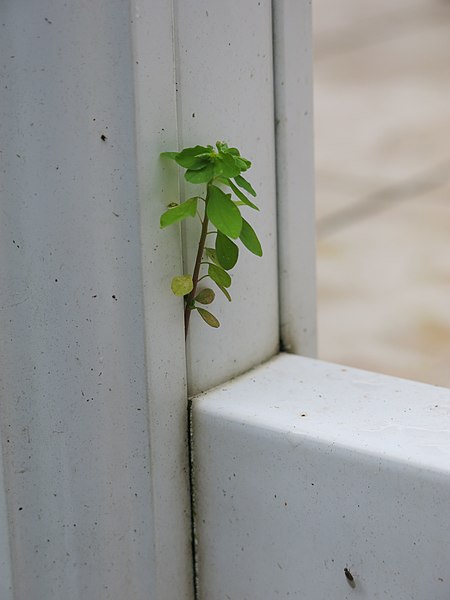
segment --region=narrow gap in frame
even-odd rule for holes
[[[198,589],[198,569],[195,514],[195,496],[193,470],[193,444],[192,421],[192,400],[187,396],[188,383],[186,379],[186,436],[188,459],[188,475],[190,510],[191,555],[192,567],[192,580],[194,600],[198,600],[199,596]],[[177,0],[172,0],[173,44],[174,83],[175,91],[176,121],[177,141],[178,149],[183,148],[182,121],[182,101],[180,89],[180,54],[178,28]],[[186,229],[184,223],[181,226],[181,243],[183,268],[185,267],[186,247]],[[183,175],[179,172],[179,183],[180,197],[185,197]],[[185,343],[186,371],[186,377],[187,379],[187,346]]]

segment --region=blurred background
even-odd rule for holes
[[[450,387],[450,0],[314,0],[316,203],[317,207],[319,324],[319,357],[325,360]]]

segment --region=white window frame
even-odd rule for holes
[[[59,600],[61,590],[78,600],[108,588],[134,600],[193,600],[191,526],[188,455],[186,358],[181,301],[169,295],[168,280],[182,269],[182,239],[176,228],[160,231],[159,215],[180,191],[172,170],[159,160],[159,152],[176,148],[190,130],[180,131],[180,105],[177,101],[176,56],[180,52],[176,12],[186,6],[193,11],[209,8],[201,2],[151,0],[98,0],[73,12],[70,3],[37,0],[31,12],[25,2],[9,2],[5,50],[12,87],[1,89],[5,97],[6,180],[9,192],[2,207],[2,240],[7,240],[2,257],[2,345],[6,359],[2,377],[0,489],[0,587],[2,600],[33,596],[33,600]],[[268,254],[273,282],[278,260],[279,286],[269,292],[279,298],[280,348],[305,357],[316,357],[316,332],[311,7],[310,0],[261,0],[265,17],[265,50],[274,32],[274,108],[278,238],[278,253]],[[80,382],[92,381],[93,366],[86,361],[72,363],[75,322],[85,334],[76,340],[84,355],[113,370],[117,388],[82,412]],[[257,352],[240,359],[226,377],[237,377],[263,360]],[[55,276],[55,263],[61,272],[68,261],[83,293],[73,301],[71,277]],[[94,507],[102,509],[102,526],[92,545],[88,520]],[[88,126],[76,102],[80,92],[94,113]],[[108,302],[89,289],[88,276],[102,282]],[[140,521],[136,531],[121,531],[120,517],[126,513],[130,523]],[[344,394],[348,379],[345,373],[334,384],[334,394]],[[264,358],[292,360],[283,353],[276,357],[278,338]],[[198,479],[196,492],[206,503],[209,491]],[[54,562],[47,563],[46,547],[49,528]],[[218,10],[228,11],[229,2],[207,0]],[[44,362],[56,367],[56,372],[29,367]],[[98,28],[108,43],[96,48]],[[294,356],[305,367],[321,363]],[[64,418],[64,428],[53,427],[57,414]],[[12,36],[17,52],[9,53],[8,36]],[[44,504],[38,508],[25,504],[36,498]],[[225,422],[220,411],[212,415],[214,422]],[[277,315],[268,326],[278,334]],[[202,396],[202,407],[207,406],[211,391]],[[53,52],[70,42],[70,51]],[[112,197],[122,211],[108,205]],[[250,18],[242,25],[247,36]],[[48,60],[55,69],[41,68]],[[62,494],[49,496],[52,487]],[[99,191],[93,202],[92,187]]]

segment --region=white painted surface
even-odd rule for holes
[[[3,473],[3,461],[1,443],[0,445],[0,597],[3,600],[13,600],[12,568],[10,552],[10,547],[9,530],[7,508],[6,502],[5,483]]]
[[[188,341],[188,376],[190,392],[197,393],[239,374],[275,354],[279,344],[276,229],[273,80],[271,2],[267,0],[198,0],[194,2],[175,0],[177,48],[177,81],[180,127],[180,146],[214,143],[223,139],[239,148],[254,164],[247,175],[258,194],[257,202],[261,209],[260,214],[243,206],[243,212],[260,237],[264,254],[262,259],[254,256],[242,247],[238,264],[232,273],[233,282],[230,290],[233,300],[230,304],[219,291],[211,310],[219,319],[222,328],[212,331],[195,313],[191,319]],[[185,272],[192,272],[198,238],[196,223],[191,222],[187,231]]]
[[[315,236],[314,200],[313,125],[311,0],[277,0],[273,3],[276,137],[279,250],[280,322],[282,347],[293,353],[314,357],[317,351],[316,342]]]
[[[172,177],[166,161],[159,159],[159,152],[174,148],[177,138],[172,6],[164,0],[148,2],[131,0],[131,13],[133,49],[137,178],[139,195],[144,305],[145,355],[149,409],[149,443],[153,512],[153,522],[156,576],[151,589],[152,598],[159,600],[173,598],[187,600],[192,599],[193,585],[190,528],[190,505],[188,483],[186,362],[182,300],[173,296],[169,287],[170,273],[181,268],[182,257],[180,232],[174,227],[162,231],[159,227],[159,216],[178,193],[178,180]]]
[[[227,384],[201,396],[194,401],[195,465],[201,599],[229,598],[233,600],[287,597],[312,600],[327,598],[391,598],[397,600],[448,599],[450,468],[450,390],[281,354],[272,361]],[[355,578],[355,589],[350,588],[343,570],[347,567]]]
[[[163,179],[158,153],[176,142],[173,78],[172,17],[165,1],[148,3],[98,0],[87,3],[63,3],[52,0],[2,2],[1,70],[2,150],[0,261],[0,423],[7,515],[9,530],[15,600],[101,600],[191,598],[186,464],[184,351],[181,303],[165,290],[167,274],[180,263],[178,232],[159,232],[159,215],[177,187]]]

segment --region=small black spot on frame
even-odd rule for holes
[[[352,588],[355,588],[355,581],[353,576],[347,567],[344,568],[344,573],[347,580],[349,584]]]

